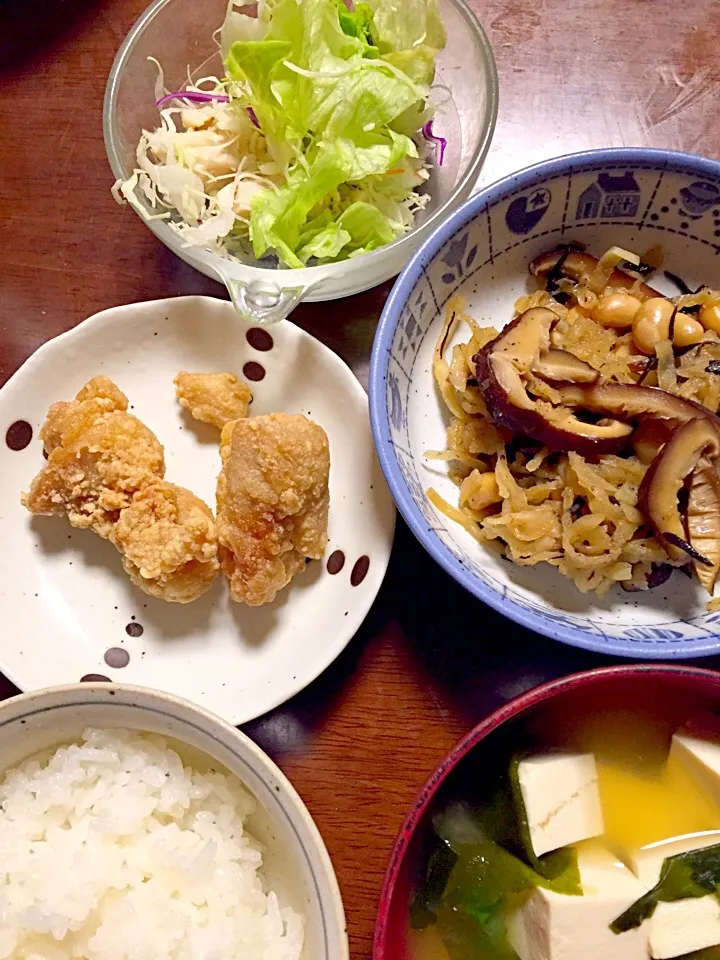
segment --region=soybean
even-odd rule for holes
[[[699,313],[699,320],[705,330],[710,330],[720,334],[720,299],[707,300],[702,306]]]
[[[591,311],[591,318],[602,326],[620,329],[629,328],[633,323],[634,318],[642,306],[642,302],[634,296],[624,293],[612,293],[599,298]]]
[[[670,321],[675,311],[674,305],[666,298],[656,297],[644,302],[634,318],[632,326],[632,335],[636,346],[643,353],[651,356],[655,354],[655,345],[661,341],[668,339],[670,330]],[[701,341],[705,331],[702,324],[687,314],[676,312],[673,324],[673,344],[677,347],[686,347]]]

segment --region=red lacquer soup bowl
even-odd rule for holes
[[[413,960],[409,950],[409,907],[412,893],[425,866],[433,814],[453,797],[464,798],[485,771],[490,772],[502,758],[509,757],[531,730],[540,743],[543,739],[543,731],[553,731],[556,743],[558,730],[572,730],[573,718],[598,716],[602,722],[615,723],[612,736],[622,735],[626,724],[633,724],[633,717],[650,717],[667,738],[695,712],[703,709],[720,710],[720,673],[691,667],[629,665],[598,669],[570,676],[538,687],[511,701],[480,723],[458,743],[427,780],[399,832],[384,881],[374,940],[374,960]]]

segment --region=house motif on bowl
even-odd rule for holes
[[[601,173],[596,180],[586,188],[580,196],[577,207],[576,220],[615,218],[629,218],[637,215],[640,198],[640,189],[632,173],[627,172],[620,175],[613,175],[609,173]]]

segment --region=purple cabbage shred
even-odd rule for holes
[[[433,131],[433,121],[429,120],[422,128],[422,133],[425,139],[436,144],[436,148],[437,162],[438,166],[442,166],[444,161],[444,157],[448,142],[445,138],[435,135]]]
[[[211,93],[202,91],[183,90],[169,93],[156,101],[156,106],[160,107],[170,101],[178,99],[184,99],[194,103],[229,102],[230,98],[228,95]]]
[[[231,98],[227,95],[200,91],[185,90],[168,93],[155,102],[158,109],[168,102],[179,99],[183,99],[198,104],[205,104],[213,102],[229,102]],[[247,112],[250,119],[256,128],[260,129],[260,125],[256,115],[252,107],[247,107]]]

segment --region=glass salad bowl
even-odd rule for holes
[[[262,265],[249,257],[244,263],[186,243],[162,218],[145,220],[155,235],[178,256],[210,278],[225,284],[238,311],[254,323],[271,323],[286,317],[300,300],[331,300],[361,292],[396,275],[437,225],[472,192],[489,147],[496,120],[498,96],[497,76],[492,50],[483,29],[463,0],[439,0],[439,9],[447,34],[447,46],[438,56],[431,100],[437,104],[433,133],[448,140],[443,166],[432,165],[427,187],[431,198],[410,232],[384,247],[341,262],[295,269]],[[223,74],[224,70],[213,33],[224,21],[228,0],[155,0],[135,23],[116,56],[106,88],[104,107],[104,138],[112,172],[119,181],[128,179],[136,166],[136,151],[143,129],[153,130],[160,121],[156,104],[157,60],[162,68],[167,90],[183,90],[189,78]]]

